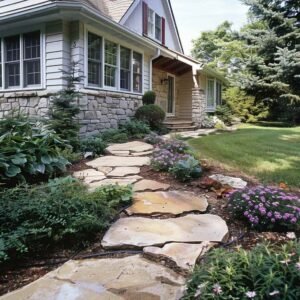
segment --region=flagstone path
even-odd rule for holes
[[[22,300],[83,300],[92,299],[161,300],[172,300],[179,299],[183,296],[186,279],[185,275],[191,271],[200,257],[212,247],[227,240],[228,234],[228,228],[224,220],[218,216],[206,213],[208,206],[206,197],[189,192],[177,191],[170,190],[170,186],[157,181],[144,179],[139,175],[141,167],[150,164],[149,156],[152,152],[154,146],[141,142],[132,142],[124,144],[111,145],[106,150],[107,155],[88,162],[89,169],[73,173],[73,176],[85,182],[91,190],[107,184],[133,185],[134,196],[132,205],[124,211],[126,215],[122,215],[106,232],[101,243],[104,249],[141,249],[141,254],[120,258],[91,259],[87,260],[70,261],[54,271],[25,287],[0,298],[2,300],[9,300],[13,299]]]

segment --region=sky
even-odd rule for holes
[[[171,0],[172,5],[183,45],[186,54],[189,54],[192,47],[192,39],[196,39],[200,35],[201,31],[213,30],[221,23],[226,20],[227,20],[233,23],[233,28],[238,29],[247,23],[247,6],[243,5],[239,0]]]

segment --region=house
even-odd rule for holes
[[[79,120],[81,124],[81,134],[91,134],[109,128],[113,128],[134,115],[135,111],[142,103],[141,99],[144,91],[153,90],[157,95],[157,104],[161,106],[168,115],[167,123],[189,128],[193,125],[200,126],[206,112],[213,112],[218,104],[221,103],[222,76],[201,63],[184,54],[170,0],[14,0],[1,0],[0,8],[0,118],[14,110],[20,110],[31,115],[47,115],[52,95],[65,87],[64,71],[68,71],[72,61],[78,62],[78,74],[85,79],[77,86],[84,96],[79,101],[80,109]]]

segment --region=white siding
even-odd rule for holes
[[[151,82],[150,75],[150,57],[148,55],[144,54],[144,92],[148,91],[150,88],[150,80]]]

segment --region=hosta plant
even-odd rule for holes
[[[191,300],[198,299],[213,300],[217,299],[222,300],[245,300],[249,299],[260,300],[295,300],[300,299],[300,290],[299,286],[300,278],[300,243],[295,241],[285,245],[280,246],[260,245],[250,251],[246,251],[240,248],[236,251],[230,251],[222,248],[211,251],[199,267],[195,269],[188,284],[184,300]]]
[[[228,195],[229,201],[228,208],[231,213],[237,217],[242,219],[252,227],[263,230],[276,229],[294,229],[300,226],[300,200],[298,196],[277,188],[259,186],[257,187],[232,192]]]

